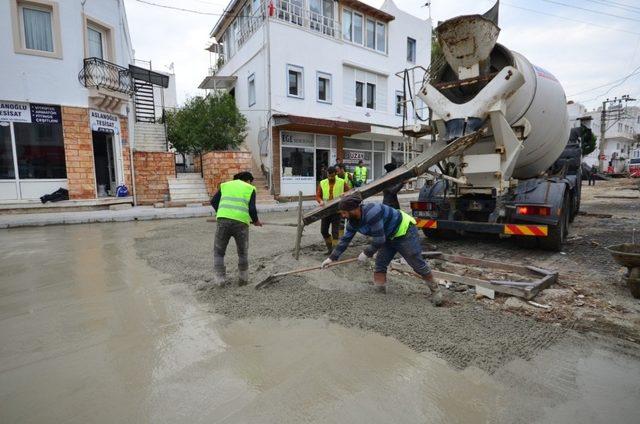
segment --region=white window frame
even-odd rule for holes
[[[355,79],[354,82],[354,106],[360,108],[364,108],[366,105],[366,81],[362,81]],[[357,87],[358,83],[363,85],[362,86],[362,103],[361,105],[357,105],[358,100],[357,95]]]
[[[332,75],[329,73],[320,71],[316,71],[316,98],[317,102],[328,104],[332,104],[332,95],[333,89]],[[319,82],[320,78],[328,80],[328,83],[326,96],[326,100],[319,99],[319,90],[320,86]]]
[[[367,81],[365,85],[365,101],[364,108],[372,110],[376,110],[377,102],[377,83],[369,82]],[[369,108],[369,89],[368,91],[369,86],[373,86],[373,100],[372,98],[373,106]]]
[[[286,69],[286,76],[285,80],[287,97],[300,99],[304,99],[304,68],[301,66],[291,64],[287,64]],[[295,95],[291,94],[289,90],[289,71],[300,72],[300,78],[298,83],[299,87],[298,88],[299,94]]]
[[[364,31],[364,38],[363,36],[364,47],[368,49],[373,51],[377,51],[376,48],[376,32],[377,22],[376,20],[369,17],[368,16],[365,20]],[[373,47],[370,47],[368,43],[369,39],[368,29],[367,27],[369,22],[373,22]]]
[[[90,16],[83,13],[84,53],[84,57],[89,58],[89,49],[88,28],[98,31],[102,34],[103,60],[109,61],[115,63],[116,59],[114,49],[115,42],[113,38],[115,33],[113,27]]]
[[[342,7],[340,15],[341,21],[341,26],[343,21],[342,17],[345,12],[351,14],[351,27],[349,35],[349,39],[345,37],[344,30],[342,36],[342,40],[348,43],[365,48],[365,49],[382,54],[387,55],[388,33],[388,27],[387,23],[376,19],[369,15],[351,9],[346,7]],[[355,41],[355,14],[362,18],[362,32],[361,34],[362,42],[359,43]],[[378,50],[377,39],[377,31],[378,25],[383,26],[385,31],[385,45],[383,50]],[[367,42],[367,22],[370,21],[374,23],[373,47],[368,47]]]
[[[253,107],[256,103],[256,92],[255,73],[253,73],[248,76],[247,81],[248,107]],[[253,102],[252,99],[252,90],[253,92]],[[252,84],[253,86],[253,91],[252,88]]]
[[[414,64],[416,63],[417,57],[417,40],[411,37],[407,37],[407,62]],[[412,55],[413,56],[409,57],[409,47],[411,42],[413,42],[413,46]]]
[[[350,9],[346,8],[342,8],[342,10],[340,16],[340,20],[342,27],[342,39],[345,41],[353,43],[353,11]],[[351,25],[350,30],[348,34],[349,38],[345,38],[344,23],[344,14],[347,13],[351,15]]]
[[[365,35],[364,37],[365,29],[365,24],[366,16],[361,13],[354,11],[353,10],[352,21],[352,33],[351,35],[352,43],[360,46],[364,46],[365,40]],[[360,36],[361,40],[360,42],[356,42],[355,39],[356,30],[355,27],[355,15],[357,15],[360,17],[362,25],[361,26]]]
[[[53,1],[45,0],[9,0],[11,17],[14,48],[15,53],[47,57],[51,58],[62,59],[63,55],[61,40],[60,17],[58,3]],[[51,13],[51,24],[53,47],[53,52],[25,48],[26,46],[23,11],[24,6],[30,9],[45,11]]]

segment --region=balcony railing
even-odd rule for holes
[[[95,89],[105,88],[117,92],[123,93],[130,96],[135,92],[135,87],[133,78],[129,69],[96,57],[84,58],[84,66],[78,75],[78,79],[81,84],[88,88],[97,88]]]
[[[341,34],[341,28],[338,20],[323,15],[310,10],[302,4],[295,4],[287,0],[276,0],[274,17],[279,20],[286,21],[331,37],[339,38]]]

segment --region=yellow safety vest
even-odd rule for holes
[[[221,193],[221,197],[218,209],[216,213],[216,218],[225,218],[235,220],[246,224],[250,224],[251,220],[249,213],[249,205],[252,194],[256,191],[254,186],[241,180],[233,180],[221,184],[220,189]]]
[[[411,224],[416,224],[416,220],[413,217],[401,210],[399,210],[402,216],[402,220],[397,230],[392,237],[393,239],[404,236],[407,232]]]
[[[355,181],[360,182],[366,182],[367,178],[367,173],[368,171],[366,167],[364,167],[356,166],[354,172]]]
[[[333,188],[333,199],[335,199],[344,193],[345,180],[341,178],[336,176]],[[328,201],[330,196],[329,190],[330,184],[328,178],[321,180],[320,184],[322,192],[322,197],[324,201]]]
[[[345,186],[347,189],[351,188],[351,182],[349,173],[345,171],[344,177],[339,177],[336,173],[336,177],[337,179],[341,179],[345,182]]]

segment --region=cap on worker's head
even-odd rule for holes
[[[255,179],[254,178],[251,172],[244,171],[246,172],[241,172],[237,174],[234,175],[233,179],[236,180],[241,180],[249,183],[253,181]]]
[[[393,162],[383,165],[386,172],[390,172],[396,169],[397,167],[395,163]]]
[[[340,201],[339,206],[339,210],[347,211],[351,211],[358,208],[362,202],[362,198],[357,194],[353,194],[345,197]]]

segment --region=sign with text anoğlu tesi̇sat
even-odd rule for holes
[[[10,102],[0,101],[0,121],[11,122],[17,122],[30,123],[31,121],[30,107],[29,103],[15,102]]]
[[[120,125],[118,116],[113,114],[108,113],[94,110],[90,110],[90,125],[92,131],[116,134],[120,134]]]

